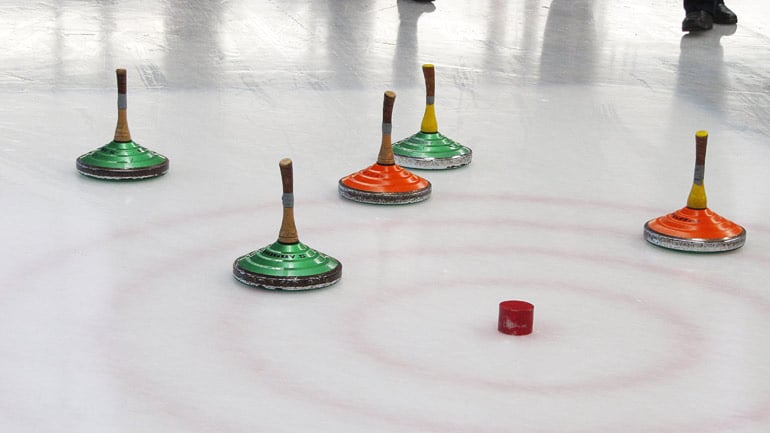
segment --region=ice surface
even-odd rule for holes
[[[183,0],[134,2],[1,2],[0,21],[0,432],[324,432],[755,433],[770,430],[770,292],[767,281],[770,258],[770,193],[768,4],[737,0],[728,3],[740,16],[740,24],[689,37],[678,30],[684,13],[678,1],[625,2],[580,0],[375,1],[291,0],[276,2]],[[417,205],[382,207],[352,203],[337,196],[337,179],[375,162],[379,150],[382,94],[390,88],[398,94],[393,115],[393,140],[418,132],[425,100],[420,64],[436,64],[436,108],[440,132],[474,149],[473,164],[458,170],[419,172],[434,184],[431,200]],[[336,286],[308,293],[278,293],[241,286],[230,274],[233,259],[276,240],[281,216],[280,158],[294,160],[297,225],[301,241],[344,262],[343,278]],[[644,221],[684,206],[692,180],[695,130],[710,130],[705,182],[711,208],[747,228],[747,245],[733,253],[706,255],[683,254],[652,247],[641,238]],[[128,69],[128,120],[134,140],[171,158],[170,172],[161,178],[133,183],[104,182],[77,175],[74,158],[111,140],[116,120],[115,68]],[[536,305],[533,335],[509,337],[496,331],[499,301],[520,298]]]

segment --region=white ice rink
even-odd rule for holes
[[[232,0],[0,1],[0,433],[196,432],[200,433],[765,433],[770,425],[770,2],[727,0],[740,22],[688,37],[679,30],[684,13],[680,1],[544,0]],[[393,139],[418,132],[425,102],[422,63],[436,65],[436,110],[440,132],[474,149],[473,164],[453,171],[418,172],[433,183],[433,197],[420,204],[391,207],[357,204],[338,197],[337,179],[374,163],[379,149],[383,91],[394,90]],[[298,294],[248,288],[233,279],[230,266],[236,257],[276,241],[281,215],[279,159],[293,158],[299,239],[343,262],[343,280],[330,288]],[[673,252],[649,245],[641,238],[644,221],[684,207],[692,181],[696,130],[710,131],[705,175],[710,208],[747,228],[747,245],[731,253],[700,255]],[[128,69],[128,120],[134,140],[171,158],[168,175],[148,181],[121,183],[94,180],[77,174],[75,158],[112,140],[116,119],[115,68]],[[496,331],[499,301],[518,298],[535,304],[534,334],[515,338]]]

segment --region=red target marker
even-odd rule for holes
[[[513,300],[504,301],[499,304],[499,311],[498,330],[503,333],[511,335],[526,335],[532,333],[534,305],[525,301]]]

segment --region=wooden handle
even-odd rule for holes
[[[294,216],[293,177],[293,169],[292,160],[288,158],[283,158],[279,163],[281,174],[283,189],[283,215],[281,227],[279,231],[278,242],[285,244],[294,244],[299,242]]]
[[[116,69],[117,82],[118,88],[118,93],[121,94],[126,94],[127,84],[126,86],[127,80],[126,69]]]
[[[708,133],[706,130],[696,131],[696,166],[705,166],[705,160],[707,147]]]
[[[120,142],[128,142],[132,141],[130,132],[127,121],[127,101],[126,90],[127,86],[126,69],[116,69],[118,92],[118,99],[117,103],[118,107],[118,120],[113,141]]]
[[[387,91],[384,93],[383,108],[383,123],[388,123],[388,124],[392,123],[392,113],[396,96],[395,92],[391,91]]]
[[[292,160],[289,158],[283,158],[279,163],[284,193],[293,193],[293,171]]]
[[[435,69],[433,64],[424,64],[422,68],[426,86],[426,97],[435,97]]]
[[[396,96],[395,92],[391,91],[386,91],[384,94],[383,107],[383,126],[381,146],[378,156],[377,163],[381,165],[394,165],[395,163],[391,140],[391,130],[392,126],[391,121],[393,108]]]
[[[706,209],[708,204],[703,182],[705,175],[705,160],[707,144],[708,134],[705,130],[696,131],[696,161],[694,170],[693,183],[687,202],[687,207],[693,209]]]

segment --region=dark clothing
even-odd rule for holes
[[[726,0],[684,0],[684,11],[688,13],[696,11],[705,11],[711,14],[713,14],[718,4],[724,4]]]
[[[684,8],[687,13],[703,10],[713,15],[717,4],[723,2],[723,0],[684,0]]]

